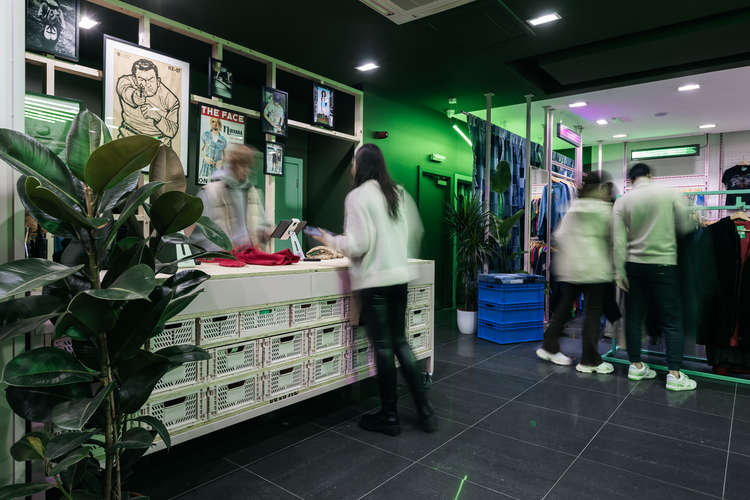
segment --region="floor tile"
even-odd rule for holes
[[[220,480],[191,491],[179,497],[182,500],[201,500],[210,499],[233,500],[264,500],[269,499],[288,500],[299,499],[300,497],[292,494],[243,469],[240,470],[226,476]]]
[[[457,350],[460,352],[462,348],[471,348],[496,353],[500,353],[505,352],[515,347],[518,344],[500,344],[479,338],[475,335],[462,335],[456,342]]]
[[[507,354],[534,359],[539,359],[536,354],[536,350],[541,347],[542,341],[533,341],[520,344],[515,347],[511,350],[507,351]],[[560,344],[562,352],[569,353],[579,353],[581,342],[580,340],[566,338],[560,338]]]
[[[602,498],[609,500],[632,500],[637,498],[650,499],[709,500],[711,497],[702,493],[686,489],[664,482],[648,478],[581,458],[568,470],[559,482],[544,500],[576,500]]]
[[[412,462],[387,452],[329,431],[324,434],[306,441],[255,464],[251,465],[248,469],[277,485],[306,499],[358,499],[411,464]]]
[[[460,388],[443,384],[434,384],[427,393],[429,400],[437,415],[467,425],[472,425],[488,415],[507,402],[507,399],[495,397],[464,390]],[[410,408],[416,408],[411,397],[405,397],[399,400],[399,406],[404,406]]]
[[[627,366],[614,364],[614,372],[607,374],[593,374],[578,372],[574,364],[563,368],[557,371],[545,380],[547,381],[565,385],[623,396],[627,396],[637,383],[629,380],[627,377]]]
[[[750,456],[750,422],[735,419],[732,426],[731,441],[731,451],[749,456]]]
[[[439,381],[435,384],[443,384],[468,390],[493,396],[510,399],[517,396],[538,382],[533,380],[500,373],[473,367],[460,372]]]
[[[743,397],[750,398],[750,385],[738,384],[737,385],[737,395]],[[750,376],[745,376],[746,379]]]
[[[582,454],[583,458],[682,486],[697,491],[721,497],[727,452],[612,425],[606,425]]]
[[[455,342],[435,348],[434,352],[436,358],[442,361],[448,361],[457,364],[467,366],[471,366],[497,354],[498,353],[477,349],[473,346],[467,343],[462,343]]]
[[[461,479],[427,467],[416,463],[363,498],[367,500],[391,500],[395,499],[424,500],[453,500],[457,498],[464,500],[508,500],[508,497]]]
[[[452,375],[467,368],[465,365],[461,365],[447,361],[436,359],[434,365],[434,371],[432,377],[433,383],[437,381]]]
[[[620,407],[610,420],[611,423],[663,436],[684,440],[689,442],[726,450],[729,442],[731,419],[699,412],[686,411],[676,408],[628,398]]]
[[[750,397],[740,397],[739,394],[735,401],[734,414],[734,419],[743,421],[750,422]]]
[[[631,398],[652,402],[678,408],[703,412],[726,417],[731,417],[734,400],[734,394],[723,393],[711,390],[702,390],[702,380],[698,380],[698,388],[694,391],[677,392],[666,390],[665,386],[666,380],[665,375],[660,373],[657,378],[653,380],[641,381],[631,394]]]
[[[574,455],[578,455],[602,426],[601,422],[542,408],[511,401],[475,426],[479,428],[531,443]]]
[[[559,370],[561,366],[538,359],[530,359],[504,354],[481,362],[477,367],[484,369],[531,379],[538,381]]]
[[[366,431],[360,428],[356,419],[334,428],[333,431],[393,453],[402,457],[415,461],[420,459],[444,444],[461,432],[468,428],[466,425],[440,418],[438,420],[438,428],[436,432],[426,433],[417,426],[418,415],[416,411],[410,408],[400,407],[399,412],[401,428],[401,433],[398,437],[387,436],[383,434]]]
[[[519,397],[516,401],[589,418],[604,421],[612,414],[623,399],[618,396],[543,381]]]
[[[574,457],[481,430],[472,428],[421,461],[424,465],[461,477],[466,477],[470,481],[521,500],[532,499],[537,500],[541,499],[573,461]]]
[[[730,453],[728,462],[726,483],[724,497],[725,500],[746,500],[748,497],[747,475],[750,470],[750,457]]]

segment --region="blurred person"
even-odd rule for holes
[[[657,374],[641,360],[642,331],[648,307],[655,307],[660,328],[665,339],[668,370],[666,389],[674,391],[694,390],[697,384],[680,371],[683,358],[684,336],[680,282],[677,264],[677,232],[684,234],[690,229],[684,201],[676,189],[655,187],[651,181],[651,170],[646,164],[638,163],[631,168],[629,174],[633,189],[615,202],[613,225],[615,252],[616,278],[618,286],[626,292],[625,304],[627,349],[630,361],[628,376],[630,380],[654,379]]]
[[[382,407],[377,413],[364,415],[358,424],[365,430],[396,436],[401,432],[397,410],[396,371],[394,355],[398,358],[405,379],[413,396],[419,416],[419,425],[428,433],[437,429],[437,419],[421,382],[416,359],[405,335],[407,288],[409,279],[408,256],[416,256],[424,230],[414,201],[402,187],[396,185],[388,173],[382,151],[374,144],[365,144],[357,150],[352,168],[353,188],[345,200],[345,233],[335,237],[323,231],[316,239],[350,259],[349,270],[352,290],[359,292],[362,305],[362,316],[366,323],[366,330],[375,347],[377,378]]]
[[[608,288],[614,280],[614,268],[611,248],[612,204],[603,198],[611,193],[600,181],[598,173],[589,173],[578,199],[574,201],[555,234],[557,252],[556,256],[555,273],[559,281],[564,283],[564,295],[553,315],[544,336],[542,347],[536,351],[539,358],[561,365],[571,365],[572,359],[561,352],[559,341],[571,312],[574,301],[583,292],[586,297],[585,319],[582,334],[582,355],[576,370],[581,372],[607,374],[615,370],[611,364],[603,361],[597,349],[604,300]]]
[[[210,180],[211,182],[202,188],[196,195],[204,201],[204,214],[214,222],[229,236],[234,249],[244,246],[250,245],[258,249],[269,240],[273,227],[266,217],[263,202],[258,191],[253,185],[257,170],[256,163],[257,150],[243,145],[237,145],[229,150],[227,163],[223,169],[215,171]],[[192,235],[196,243],[208,250],[219,250],[218,246],[210,242],[199,230]]]

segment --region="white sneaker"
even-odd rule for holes
[[[576,366],[576,370],[580,372],[587,373],[608,374],[613,372],[614,368],[612,364],[603,361],[600,365],[596,366],[587,366],[579,364]]]
[[[539,347],[536,352],[537,356],[545,361],[549,361],[555,364],[567,366],[572,364],[572,359],[560,352],[552,354],[545,350]]]
[[[645,362],[641,370],[637,369],[634,364],[630,365],[628,373],[628,378],[631,380],[638,381],[644,379],[654,379],[657,375],[655,371],[651,369]]]
[[[684,391],[695,390],[697,386],[697,383],[689,378],[686,374],[680,372],[680,378],[675,377],[669,373],[667,377],[666,388],[673,391]]]

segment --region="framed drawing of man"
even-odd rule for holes
[[[114,139],[136,135],[147,135],[158,139],[171,148],[179,155],[187,176],[188,154],[188,143],[189,63],[149,49],[104,35],[104,67],[103,78],[105,123],[110,127]]]
[[[198,169],[196,180],[196,185],[205,185],[218,179],[217,172],[221,172],[227,164],[229,153],[234,146],[245,144],[245,134],[246,116],[232,111],[217,108],[210,106],[200,105],[198,152]]]
[[[79,58],[79,30],[80,4],[79,0],[26,0],[26,46],[28,50],[36,51],[77,62]]]
[[[284,144],[276,142],[266,142],[265,155],[265,175],[283,176],[284,172],[283,168],[284,156]]]
[[[263,85],[262,90],[261,115],[261,126],[262,132],[273,135],[287,137],[288,115],[288,95],[286,92],[264,86]]]

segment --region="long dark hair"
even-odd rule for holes
[[[401,197],[396,184],[390,176],[387,170],[385,160],[382,152],[380,148],[373,144],[365,144],[358,149],[355,155],[355,162],[356,172],[354,178],[354,188],[358,187],[370,180],[376,180],[378,183],[387,201],[389,215],[392,220],[398,220],[399,202]]]

